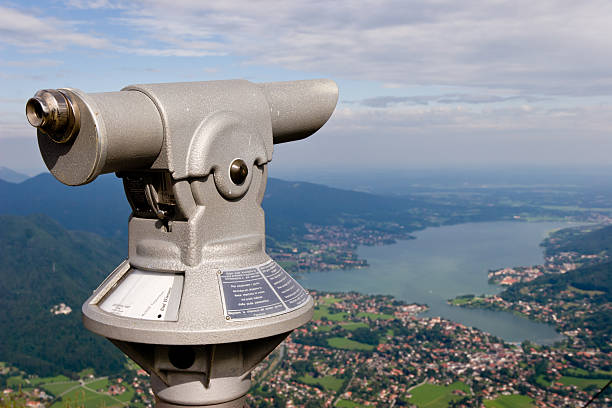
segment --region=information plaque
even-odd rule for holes
[[[177,321],[183,286],[184,277],[180,274],[145,271],[131,269],[126,276],[100,303],[100,308],[109,313],[119,316],[146,320]]]
[[[219,275],[219,285],[223,302],[224,312],[227,320],[239,320],[263,318],[286,313],[302,306],[307,302],[310,296],[282,267],[272,260],[261,265],[235,270],[220,270]]]

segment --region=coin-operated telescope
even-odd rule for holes
[[[303,288],[266,254],[264,213],[261,206],[274,144],[302,139],[317,131],[329,119],[337,103],[338,89],[332,80],[315,80],[256,84],[242,80],[135,85],[118,92],[88,94],[76,89],[41,90],[26,105],[27,120],[38,129],[39,149],[49,170],[60,181],[70,186],[90,183],[100,174],[114,172],[121,177],[132,212],[129,221],[129,257],[109,275],[82,307],[84,324],[90,330],[107,338],[150,373],[158,407],[204,406],[230,408],[243,407],[252,369],[292,331],[312,318],[313,300]]]

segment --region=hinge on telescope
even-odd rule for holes
[[[129,202],[132,208],[133,216],[143,218],[157,218],[165,222],[169,221],[175,216],[176,202],[173,191],[171,177],[169,173],[165,172],[140,172],[128,173],[124,172],[117,175],[123,179],[124,189]]]

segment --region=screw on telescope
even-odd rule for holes
[[[230,177],[233,183],[237,185],[243,184],[246,179],[248,175],[248,167],[244,160],[240,159],[235,159],[230,166]]]
[[[29,123],[48,136],[56,143],[66,143],[79,131],[80,124],[78,107],[72,103],[61,91],[55,90],[41,90],[36,93],[34,97],[29,99],[26,104],[26,116]]]

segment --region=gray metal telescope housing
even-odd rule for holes
[[[90,330],[107,338],[150,373],[158,407],[244,407],[252,369],[296,328],[312,319],[313,301],[309,294],[265,253],[265,215],[261,206],[274,144],[302,139],[317,131],[329,119],[337,103],[338,88],[332,80],[315,80],[256,84],[242,80],[134,85],[117,92],[88,94],[75,89],[41,90],[26,103],[27,120],[38,129],[38,142],[43,159],[53,175],[68,186],[91,183],[100,174],[114,172],[123,179],[126,196],[133,210],[129,222],[129,256],[95,291],[82,307],[84,325]]]

